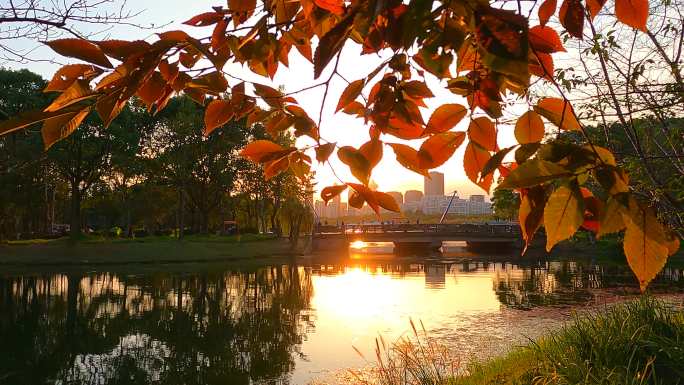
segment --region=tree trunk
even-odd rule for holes
[[[70,231],[70,235],[72,239],[78,238],[81,234],[81,192],[78,184],[76,181],[72,181],[71,186],[71,212]]]
[[[178,191],[179,196],[178,219],[178,228],[179,226],[178,238],[179,240],[183,238],[184,236],[184,225],[185,227],[184,218],[184,208],[185,204],[184,200],[184,196],[182,188]]]

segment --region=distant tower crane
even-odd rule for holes
[[[442,224],[445,219],[448,212],[451,206],[453,201],[457,194],[457,192],[458,191],[454,190],[447,206],[440,219],[439,224]]]

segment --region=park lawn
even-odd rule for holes
[[[260,259],[280,259],[297,254],[291,250],[289,242],[285,239],[278,239],[271,236],[249,234],[238,236],[203,236],[197,235],[189,236],[181,241],[171,237],[149,237],[129,239],[111,239],[96,237],[86,237],[76,242],[66,238],[47,240],[12,241],[0,244],[0,265],[85,265],[112,264],[133,264],[199,262],[246,261]]]

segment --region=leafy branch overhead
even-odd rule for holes
[[[200,104],[206,104],[205,136],[231,121],[244,119],[249,124],[261,123],[273,138],[286,130],[315,144],[304,148],[284,147],[265,139],[248,144],[240,154],[263,165],[267,179],[289,169],[302,179],[309,173],[312,161],[309,149],[318,162],[327,162],[334,153],[357,180],[324,188],[320,194],[327,201],[349,189],[349,205],[400,210],[389,195],[369,188],[374,168],[389,148],[401,166],[422,175],[448,161],[462,145],[466,145],[463,161],[465,175],[488,193],[497,179],[500,187],[517,190],[521,198],[520,222],[527,245],[542,225],[547,229],[547,249],[584,227],[599,234],[625,230],[625,253],[643,288],[676,249],[679,241],[659,223],[651,211],[630,194],[628,176],[619,168],[609,150],[593,145],[585,134],[585,144],[570,144],[554,139],[544,142],[546,124],[560,131],[585,131],[582,122],[554,79],[554,53],[566,51],[559,33],[547,23],[555,16],[569,35],[581,39],[586,24],[594,22],[605,1],[563,0],[556,15],[556,0],[544,0],[537,9],[540,25],[530,26],[529,10],[500,8],[486,1],[388,0],[230,0],[185,22],[203,32],[200,38],[179,30],[161,33],[152,41],[90,41],[67,38],[46,43],[58,53],[87,63],[66,65],[57,72],[45,91],[60,94],[46,110],[30,112],[0,124],[0,133],[7,133],[42,121],[46,148],[70,134],[92,109],[108,125],[132,97],[140,98],[152,114],[163,109],[174,94],[184,93]],[[338,97],[336,112],[352,115],[368,128],[369,138],[360,148],[325,141],[318,125],[292,95],[262,83],[246,82],[226,69],[238,64],[263,77],[272,79],[278,70],[288,66],[293,49],[313,64],[313,74],[319,83],[301,89],[325,87],[321,113],[333,77],[345,79],[338,68],[344,46],[359,45],[363,54],[378,57],[377,66],[361,79],[352,79]],[[518,117],[513,130],[519,145],[502,149],[498,147],[498,131],[510,128],[499,123],[511,99],[528,100],[529,110]],[[620,22],[647,32],[648,3],[644,0],[617,0],[614,13]],[[435,97],[425,78],[436,78],[459,102],[450,101],[436,108],[425,121],[426,99]],[[544,82],[561,93],[535,98],[529,91],[532,83]],[[595,195],[586,188],[588,184],[599,188]],[[467,130],[454,129],[462,122]]]

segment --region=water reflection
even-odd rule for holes
[[[502,346],[535,334],[554,317],[511,320],[514,309],[584,304],[599,292],[635,290],[639,288],[627,267],[595,265],[578,261],[516,261],[482,258],[470,260],[399,259],[380,255],[369,259],[358,256],[342,262],[314,262],[301,266],[275,266],[246,271],[223,268],[191,273],[125,274],[113,272],[7,275],[0,278],[0,384],[301,384],[334,368],[364,365],[364,361],[352,350],[352,344],[371,358],[374,338],[381,333],[391,340],[408,330],[408,317],[423,320],[429,329],[466,353],[478,354],[489,345]],[[666,267],[651,286],[657,290],[684,290],[682,270]]]

